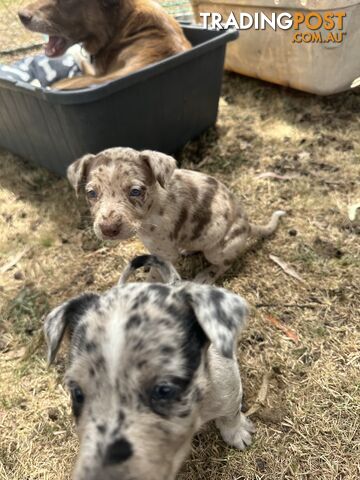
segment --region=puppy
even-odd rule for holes
[[[222,276],[245,249],[249,239],[269,236],[277,229],[279,217],[286,213],[280,210],[274,213],[268,226],[257,226],[249,223],[247,216],[239,202],[224,185],[214,178],[199,172],[180,169],[176,169],[176,162],[172,157],[158,152],[150,151],[139,152],[129,148],[113,148],[96,155],[87,155],[74,163],[68,169],[68,178],[78,194],[84,188],[93,215],[95,234],[102,239],[128,239],[137,233],[149,251],[175,264],[180,251],[202,251],[211,266],[196,276],[195,281],[202,283],[210,283]],[[159,280],[153,273],[150,279]]]
[[[54,360],[65,333],[70,341],[69,367],[66,372],[66,382],[70,391],[73,410],[80,438],[80,449],[74,473],[73,480],[173,480],[190,450],[192,437],[204,423],[214,419],[225,442],[241,450],[251,443],[252,424],[241,411],[242,389],[239,370],[236,358],[236,341],[238,332],[243,328],[248,311],[246,302],[242,298],[223,289],[181,281],[173,267],[154,257],[145,256],[134,259],[124,274],[119,285],[103,295],[84,294],[63,304],[50,313],[45,321],[45,336],[47,341],[49,362]],[[124,284],[130,273],[144,264],[158,269],[169,285],[142,283]]]
[[[45,48],[45,53],[50,57],[61,56],[72,44],[81,43],[92,59],[92,64],[83,63],[82,68],[84,76],[60,81],[54,84],[52,88],[65,89],[79,89],[121,77],[175,54],[183,52],[191,47],[178,24],[158,3],[148,0],[39,0],[21,9],[19,13],[19,17],[24,26],[29,30],[49,35],[49,42]]]

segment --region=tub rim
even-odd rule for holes
[[[44,100],[52,104],[70,105],[75,104],[89,103],[100,100],[127,88],[163,73],[177,66],[195,59],[207,52],[238,38],[239,33],[236,29],[220,30],[216,30],[206,29],[198,25],[183,23],[180,24],[184,31],[196,30],[208,32],[212,37],[184,52],[172,56],[154,64],[149,65],[127,76],[117,79],[90,88],[67,91],[56,91],[49,89],[37,87],[24,82],[0,79],[0,88],[15,90],[35,96]]]

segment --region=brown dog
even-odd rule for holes
[[[191,47],[175,19],[168,15],[161,6],[150,0],[38,0],[19,11],[19,18],[28,30],[49,35],[49,41],[45,48],[46,55],[50,57],[61,56],[72,44],[81,43],[92,58],[92,64],[81,65],[84,75],[76,78],[62,80],[53,84],[54,89],[78,89],[101,83],[127,75],[145,66],[152,64],[172,55],[183,52]]]
[[[172,157],[158,152],[150,151],[139,152],[129,148],[113,148],[96,155],[87,155],[70,166],[68,170],[68,178],[78,193],[84,188],[89,202],[94,222],[94,231],[100,239],[123,240],[137,234],[150,252],[174,263],[182,251],[202,251],[211,266],[196,276],[195,281],[202,283],[212,283],[229,269],[231,265],[245,249],[250,239],[269,236],[276,230],[279,219],[286,212],[276,211],[267,226],[258,226],[250,223],[240,203],[225,186],[214,178],[199,172],[176,168],[176,162]],[[157,276],[149,279],[157,281]]]

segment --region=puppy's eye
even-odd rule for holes
[[[142,192],[141,188],[139,187],[134,187],[130,189],[129,195],[132,197],[137,197],[141,196]]]
[[[72,396],[74,401],[79,404],[83,404],[85,400],[85,396],[80,387],[75,387],[72,391]]]
[[[88,199],[89,199],[93,200],[97,198],[98,196],[97,192],[94,190],[89,190],[86,192]]]
[[[85,401],[85,396],[82,390],[78,385],[74,384],[75,385],[71,385],[70,389],[72,402],[73,412],[75,417],[79,417],[81,413],[82,408]]]
[[[173,400],[178,396],[179,390],[177,386],[168,384],[158,384],[160,385],[155,385],[152,390],[151,395],[152,400],[157,401],[169,401]]]

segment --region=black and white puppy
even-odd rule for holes
[[[45,320],[45,331],[49,362],[53,362],[65,334],[70,338],[69,366],[66,373],[66,382],[69,388],[80,439],[80,449],[74,473],[74,480],[173,480],[189,451],[192,438],[204,423],[214,419],[226,443],[242,450],[251,443],[252,424],[241,411],[242,389],[236,354],[236,341],[239,331],[244,327],[248,309],[244,299],[224,289],[181,281],[174,267],[154,256],[142,256],[134,259],[124,273],[118,285],[103,295],[84,294],[63,304],[51,312]],[[144,265],[157,268],[167,284],[125,283],[132,271]]]

